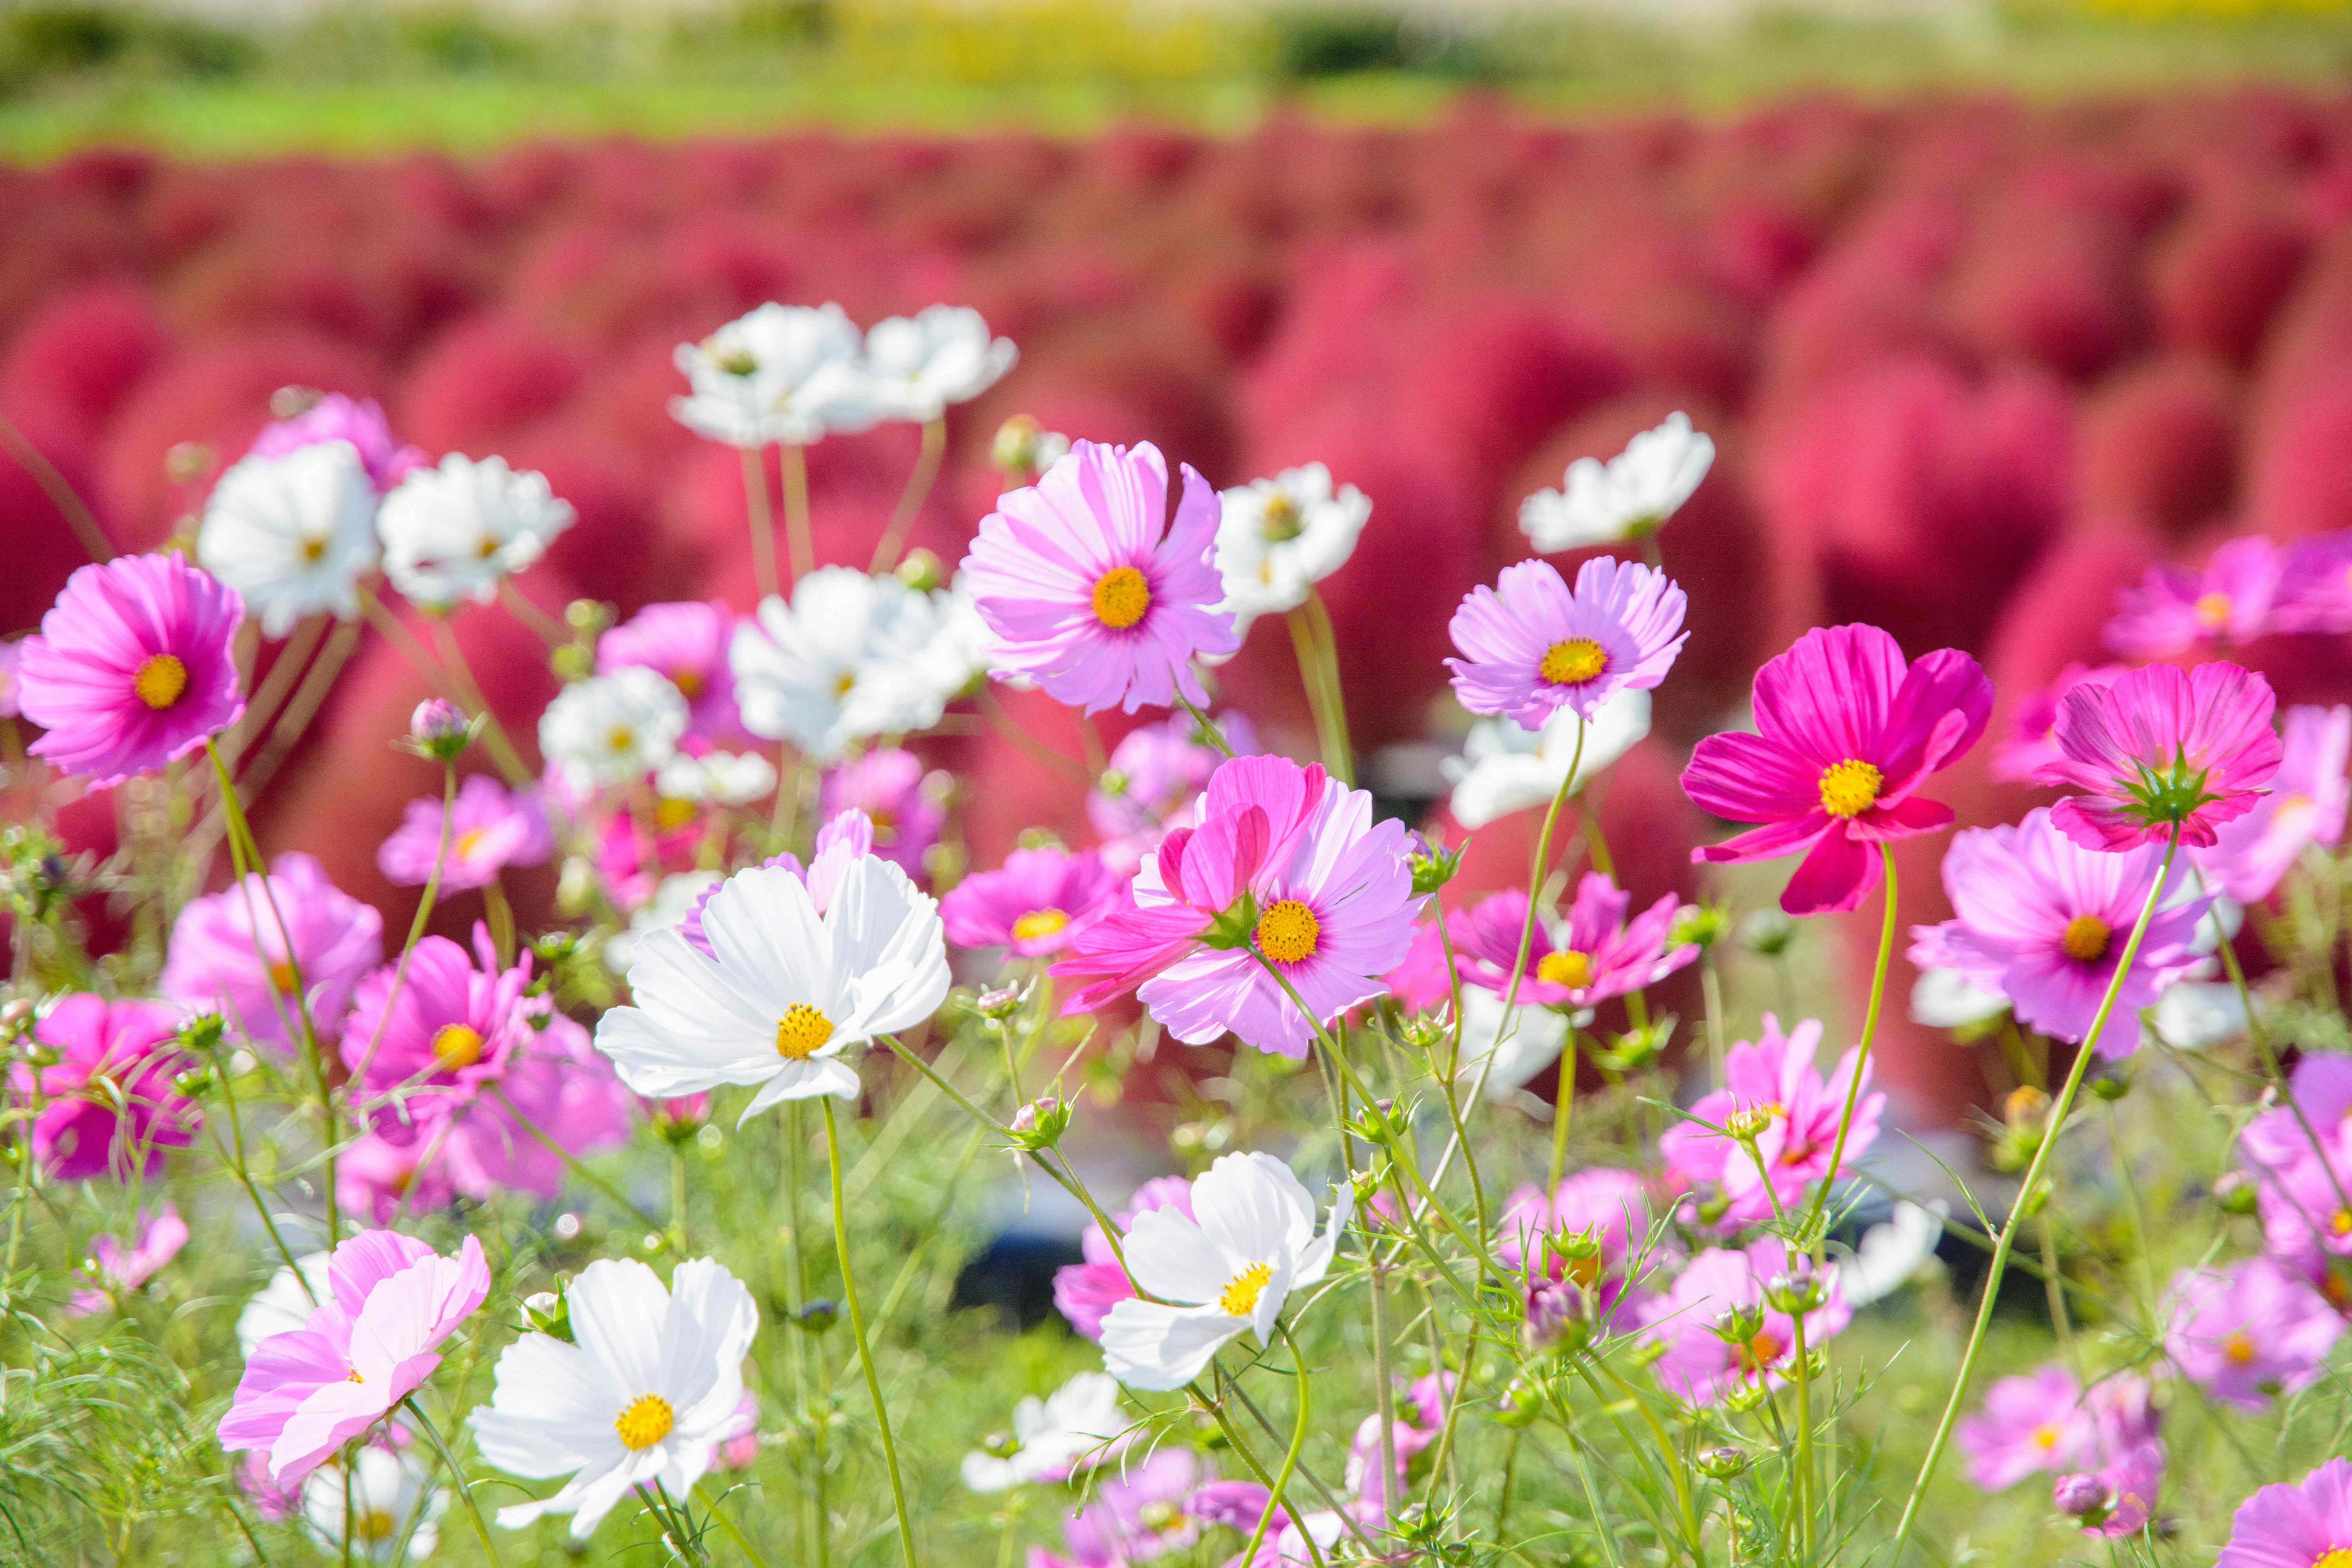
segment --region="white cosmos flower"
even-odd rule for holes
[[[961,1467],[963,1482],[971,1490],[988,1494],[1031,1483],[1061,1481],[1110,1461],[1132,1441],[1134,1425],[1122,1406],[1118,1384],[1111,1375],[1099,1372],[1077,1373],[1048,1397],[1025,1396],[1014,1408],[1012,1418],[1013,1448],[1007,1453],[968,1451]]]
[[[1462,1044],[1456,1077],[1465,1086],[1476,1084],[1484,1071],[1484,1095],[1490,1100],[1502,1101],[1559,1058],[1568,1038],[1570,1019],[1549,1007],[1521,1005],[1505,1036],[1506,1005],[1500,995],[1481,986],[1465,984],[1462,991]],[[1580,1010],[1580,1016],[1590,1021],[1591,1010]],[[1484,1066],[1490,1056],[1495,1059],[1491,1068]]]
[[[1677,411],[1660,426],[1634,437],[1622,454],[1604,464],[1590,457],[1578,459],[1567,468],[1563,490],[1543,490],[1526,498],[1519,513],[1519,526],[1539,552],[1549,553],[1591,545],[1612,543],[1654,531],[1691,496],[1708,472],[1716,452],[1710,437],[1694,430],[1686,415]]]
[[[869,427],[877,417],[866,391],[859,331],[838,305],[787,306],[772,301],[725,325],[701,342],[677,345],[673,361],[689,381],[690,393],[670,400],[671,416],[704,437],[746,449],[775,443],[811,445],[831,431],[846,432]]]
[[[656,793],[671,800],[740,805],[762,798],[772,791],[778,780],[774,765],[760,753],[713,752],[698,756],[679,752],[660,764],[656,772]]]
[[[1932,1027],[1960,1029],[1994,1020],[2009,1010],[2011,1004],[2006,994],[1975,986],[1955,970],[1933,966],[1920,971],[1915,982],[1909,1005],[1913,1021]]]
[[[211,492],[197,535],[198,563],[238,593],[269,637],[284,637],[301,619],[324,611],[347,618],[358,614],[357,584],[377,563],[377,493],[357,450],[350,442],[338,440],[310,444],[278,457],[249,456],[228,468]]]
[[[685,699],[666,677],[646,667],[630,667],[572,683],[556,696],[541,716],[540,746],[548,762],[566,773],[571,784],[591,787],[627,783],[660,767],[673,756],[690,718]]]
[[[939,723],[948,704],[987,677],[995,639],[960,576],[951,586],[928,595],[929,610],[929,633],[923,640],[880,648],[857,679],[865,686],[862,712],[887,714],[892,727],[877,733],[908,733],[929,729]]]
[[[315,1306],[332,1299],[327,1251],[307,1253],[296,1258],[296,1267],[280,1267],[259,1292],[250,1299],[237,1320],[236,1331],[242,1352],[247,1361],[260,1342],[274,1335],[302,1329]]]
[[[384,569],[394,586],[415,604],[431,606],[449,605],[466,598],[488,604],[503,577],[531,565],[576,519],[570,504],[554,497],[547,479],[536,471],[512,469],[501,457],[473,459],[453,452],[436,467],[415,469],[384,499],[375,517],[384,551]]]
[[[2179,1050],[2205,1050],[2247,1031],[2247,1013],[2234,984],[2227,982],[2180,981],[2167,988],[2158,998],[2149,1024],[2162,1041]]]
[[[1108,1373],[1131,1387],[1164,1391],[1180,1389],[1199,1375],[1220,1347],[1247,1329],[1265,1345],[1290,1293],[1322,1279],[1352,1209],[1352,1188],[1337,1184],[1327,1226],[1317,1233],[1313,1201],[1286,1164],[1264,1152],[1223,1155],[1191,1187],[1193,1219],[1172,1207],[1145,1211],[1129,1226],[1123,1246],[1125,1261],[1139,1288],[1158,1300],[1133,1298],[1118,1302],[1102,1322],[1101,1343]]]
[[[629,927],[606,938],[602,954],[607,968],[617,973],[625,973],[644,939],[655,931],[679,928],[706,892],[724,879],[719,871],[697,869],[665,876],[656,885],[652,899],[631,913]]]
[[[940,612],[930,597],[892,578],[834,565],[814,571],[795,584],[790,604],[773,595],[761,602],[755,621],[738,625],[730,647],[730,662],[744,727],[761,739],[790,741],[820,760],[836,760],[852,742],[885,734],[910,732],[937,722],[941,700],[929,684],[893,677],[887,673],[919,658],[935,637]]]
[[[1862,1237],[1853,1258],[1838,1268],[1839,1288],[1847,1305],[1857,1308],[1880,1300],[1904,1287],[1934,1255],[1949,1206],[1940,1200],[1925,1206],[1906,1200],[1896,1202],[1889,1220],[1869,1226]]]
[[[1256,616],[1284,613],[1305,603],[1312,584],[1337,571],[1350,557],[1371,510],[1371,501],[1351,484],[1335,489],[1328,468],[1318,461],[1221,492],[1222,514],[1213,546],[1213,559],[1225,585],[1223,608],[1234,615],[1237,631],[1245,632]]]
[[[743,1390],[741,1366],[758,1326],[758,1311],[749,1290],[724,1267],[708,1258],[681,1262],[666,1290],[653,1268],[635,1260],[601,1259],[584,1268],[564,1293],[572,1343],[533,1331],[509,1345],[497,1364],[492,1400],[467,1418],[484,1460],[510,1474],[533,1479],[571,1478],[554,1497],[499,1510],[499,1523],[520,1529],[550,1513],[572,1513],[572,1538],[584,1540],[612,1508],[637,1486],[659,1483],[675,1498],[684,1498],[710,1468],[719,1444],[734,1427]]]
[[[992,338],[982,314],[969,308],[933,304],[912,317],[892,317],[877,323],[866,333],[864,366],[866,393],[881,417],[923,423],[941,418],[947,406],[969,401],[992,386],[1014,366],[1019,353],[1009,338]]]
[[[929,1018],[946,998],[950,974],[938,905],[891,862],[864,855],[849,864],[821,916],[801,878],[784,867],[756,867],[735,873],[711,896],[700,917],[714,959],[697,951],[675,930],[655,931],[638,944],[627,975],[635,1004],[605,1012],[594,1039],[632,1090],[655,1098],[672,1098],[730,1084],[758,1087],[744,1119],[782,1100],[826,1094],[852,1100],[860,1092],[857,1073],[839,1057],[845,1048]]]
[[[431,1470],[421,1458],[373,1444],[362,1448],[349,1474],[350,1540],[353,1552],[375,1563],[390,1563],[399,1556],[404,1534],[407,1535],[406,1560],[420,1561],[430,1556],[437,1543],[437,1523],[448,1501],[444,1489],[428,1485]],[[345,1472],[331,1462],[310,1471],[302,1487],[299,1502],[306,1522],[329,1553],[340,1552],[345,1538]]]
[[[1463,757],[1444,759],[1441,769],[1454,785],[1450,806],[1458,824],[1471,830],[1511,813],[1548,805],[1557,793],[1577,752],[1577,715],[1566,707],[1555,713],[1541,731],[1528,731],[1507,718],[1483,720],[1474,725],[1466,737]],[[1609,698],[1588,725],[1578,766],[1579,788],[1648,734],[1651,701],[1647,691],[1627,689]]]

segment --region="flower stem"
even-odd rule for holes
[[[815,567],[811,529],[809,489],[804,448],[787,442],[780,447],[783,505],[789,562],[794,584]]]
[[[402,1401],[402,1405],[415,1418],[446,1467],[487,1556],[493,1564],[499,1563],[501,1560],[468,1480],[442,1435],[413,1394]]]
[[[1286,621],[1326,768],[1351,788],[1354,783],[1351,749],[1339,687],[1335,654],[1320,629],[1328,624],[1328,612],[1318,625],[1315,611],[1321,604],[1310,592],[1310,601],[1287,613]]]
[[[1292,1439],[1282,1464],[1270,1489],[1266,1508],[1238,1561],[1244,1564],[1255,1563],[1260,1547],[1277,1511],[1283,1510],[1285,1489],[1297,1468],[1305,1446],[1310,1417],[1309,1374],[1301,1351],[1286,1324],[1279,1329],[1294,1357],[1297,1405]],[[1293,1514],[1293,1523],[1303,1531],[1304,1524]],[[1393,1484],[1392,1478],[1383,1477],[1384,1489]]]
[[[779,594],[773,520],[764,472],[763,448],[745,447],[740,452],[756,592],[761,600]]]
[[[921,427],[921,443],[919,456],[868,569],[877,574],[896,566],[908,533],[936,481],[943,458],[948,432],[944,416],[926,422]]]
[[[833,1218],[844,1295],[859,1358],[875,1411],[881,1447],[892,1490],[898,1535],[908,1568],[916,1568],[917,1556],[898,1456],[854,1279],[842,1182],[842,1167],[836,1118],[830,1095],[819,1097],[827,1141]]]
[[[1896,932],[1897,876],[1889,844],[1881,842],[1885,890],[1882,929],[1864,1026],[1830,1161],[1795,1242],[1814,1250],[1817,1264],[1825,1229],[1821,1226],[1831,1191],[1840,1171],[1883,1009],[1884,994]]]

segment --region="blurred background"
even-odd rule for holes
[[[1723,453],[1663,548],[1692,597],[1693,642],[1599,808],[1636,898],[1702,894],[1687,849],[1715,833],[1674,784],[1692,740],[1738,720],[1752,670],[1808,625],[1861,619],[1984,659],[2011,709],[2098,642],[2116,587],[2240,531],[2289,538],[2352,525],[2352,10],[2321,0],[1933,0],[1289,5],[1228,0],[651,0],[373,6],[314,0],[0,4],[0,637],[28,632],[83,552],[59,508],[69,486],[118,548],[150,548],[181,531],[289,388],[380,398],[405,440],[542,469],[582,519],[520,586],[541,604],[752,597],[739,460],[671,421],[672,350],[763,300],[838,301],[861,323],[940,301],[975,306],[1023,351],[1017,371],[952,420],[946,469],[915,538],[952,563],[997,492],[990,437],[1016,412],[1076,437],[1153,441],[1224,486],[1316,459],[1375,501],[1364,545],[1326,588],[1368,773],[1394,808],[1446,829],[1437,763],[1465,726],[1444,692],[1444,622],[1462,593],[1524,553],[1518,500],[1681,407]],[[415,897],[380,879],[373,847],[431,775],[385,749],[424,685],[371,631],[298,751],[257,762],[266,847],[304,847],[401,926]],[[1086,835],[1077,788],[984,731],[940,742],[935,760],[975,780],[958,818],[971,864],[992,865],[1027,826]],[[864,563],[916,455],[912,426],[825,441],[810,458],[819,554]],[[1949,1123],[1987,1089],[1969,1049],[1906,1026],[1882,1048],[1888,1086],[1911,1126]],[[520,737],[555,686],[536,637],[492,607],[460,613],[455,631]],[[1270,742],[1306,755],[1313,742],[1291,652],[1269,623],[1220,679]],[[2294,701],[2352,698],[2344,639],[2276,636],[2241,652]],[[1876,934],[1832,929],[1801,1002],[1839,1017]],[[1990,780],[1981,746],[1942,788],[1968,823],[2013,818],[2032,793]],[[1524,877],[1531,820],[1482,829],[1462,897]],[[1901,848],[1906,923],[1940,918],[1940,835]],[[83,847],[110,849],[122,803],[93,795],[68,814]],[[1010,700],[1034,736],[1077,753],[1066,715],[1037,697]],[[1777,994],[1761,960],[1748,1016]]]

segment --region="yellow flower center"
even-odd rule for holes
[[[1304,530],[1299,506],[1287,495],[1277,491],[1267,499],[1263,513],[1260,528],[1261,537],[1269,543],[1279,543],[1297,539]]]
[[[2104,957],[2110,944],[2112,931],[2108,923],[2097,915],[2085,913],[2071,919],[2064,929],[2061,944],[2070,957],[2085,963],[2095,963]]]
[[[1537,965],[1537,976],[1543,983],[1579,990],[1591,984],[1592,969],[1590,955],[1578,951],[1569,950],[1545,953]]]
[[[1266,957],[1277,963],[1297,963],[1316,952],[1320,929],[1318,918],[1306,904],[1295,900],[1282,900],[1265,910],[1255,928],[1256,942]]]
[[[353,1384],[362,1384],[364,1380],[360,1373],[355,1367],[347,1372],[345,1381]]]
[[[432,1051],[437,1066],[447,1070],[457,1070],[475,1064],[480,1059],[485,1044],[484,1037],[466,1024],[448,1024],[440,1028],[432,1038]]]
[[[1234,1276],[1223,1288],[1218,1299],[1221,1309],[1234,1318],[1251,1315],[1272,1276],[1271,1263],[1258,1262],[1250,1265]]]
[[[2314,1561],[2313,1568],[2352,1568],[2352,1548],[2331,1548]]]
[[[2352,1234],[2352,1209],[2340,1208],[2331,1216],[2329,1224],[2331,1232],[2338,1237]]]
[[[2055,1426],[2046,1424],[2034,1428],[2031,1440],[2038,1447],[2045,1451],[2053,1450],[2059,1442],[2061,1433]]]
[[[2210,632],[2219,633],[2227,627],[2231,614],[2232,603],[2228,595],[2217,591],[2204,594],[2195,602],[2194,612],[2200,623]]]
[[[485,534],[478,539],[476,548],[476,552],[478,560],[488,561],[498,553],[499,543],[494,537]]]
[[[639,1396],[623,1410],[614,1422],[615,1431],[625,1447],[633,1451],[640,1451],[660,1442],[674,1426],[675,1414],[672,1405],[660,1395],[649,1393]]]
[[[268,969],[268,975],[274,989],[282,994],[289,994],[295,990],[297,981],[293,964],[290,960],[281,960],[271,964]]]
[[[1594,639],[1579,637],[1553,644],[1546,652],[1538,667],[1538,674],[1545,682],[1554,685],[1575,685],[1588,682],[1601,675],[1607,668],[1607,654]]]
[[[635,748],[637,740],[632,727],[625,725],[614,725],[608,731],[606,742],[609,750],[616,755],[625,754]]]
[[[856,672],[845,670],[838,675],[834,681],[832,689],[833,696],[836,701],[845,699],[855,688],[856,681]]]
[[[805,1060],[827,1043],[834,1032],[835,1025],[822,1011],[805,1003],[794,1003],[790,1005],[776,1027],[776,1050],[781,1057],[794,1061]]]
[[[324,558],[327,549],[327,542],[323,537],[310,536],[301,542],[300,552],[305,563],[314,564]]]
[[[705,678],[699,671],[686,669],[674,672],[670,678],[674,686],[690,701],[699,696],[706,687]]]
[[[1012,931],[1016,940],[1025,942],[1036,940],[1053,935],[1064,930],[1069,922],[1066,911],[1054,908],[1045,908],[1024,913],[1013,923]]]
[[[1875,803],[1885,777],[1875,765],[1855,759],[1846,759],[1823,771],[1819,783],[1819,795],[1823,809],[1832,816],[1847,819],[1857,816]]]
[[[1738,1359],[1748,1372],[1759,1372],[1769,1367],[1779,1359],[1786,1348],[1769,1330],[1760,1331],[1741,1347]]]
[[[1114,629],[1126,629],[1140,622],[1150,606],[1151,594],[1149,583],[1140,571],[1133,566],[1119,566],[1105,574],[1096,582],[1092,593],[1092,608],[1100,624]]]
[[[2243,1330],[2231,1334],[2224,1342],[2223,1352],[2227,1360],[2236,1365],[2247,1365],[2254,1361],[2257,1352],[2254,1342]]]
[[[473,829],[458,835],[452,845],[457,856],[462,858],[470,856],[476,851],[485,836],[485,829]]]
[[[693,801],[664,796],[656,799],[652,817],[659,832],[674,832],[693,821],[698,809]]]
[[[150,710],[160,710],[173,707],[184,692],[188,683],[187,668],[179,658],[170,654],[158,654],[148,658],[141,665],[134,677],[133,686],[137,696]]]
[[[388,1540],[396,1532],[397,1522],[390,1512],[380,1509],[367,1509],[357,1513],[352,1520],[353,1539],[369,1542],[381,1542]]]

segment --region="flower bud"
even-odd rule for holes
[[[1019,1452],[1022,1446],[1015,1434],[1001,1430],[985,1435],[980,1444],[982,1450],[990,1456],[1000,1458],[1009,1458]]]
[[[1532,1353],[1552,1351],[1572,1356],[1585,1348],[1591,1339],[1590,1299],[1580,1288],[1570,1282],[1546,1282],[1529,1292],[1522,1321],[1522,1341]]]
[[[2121,1100],[2130,1092],[2132,1080],[2128,1071],[2117,1066],[2092,1079],[2088,1086],[2094,1096],[2105,1102],[2112,1103]]]
[[[1055,1096],[1042,1096],[1019,1109],[1012,1120],[1008,1130],[1013,1144],[1031,1152],[1054,1147],[1069,1125],[1073,1108]]]
[[[593,599],[581,598],[568,602],[563,613],[564,623],[571,630],[586,637],[592,637],[614,624],[617,616],[613,605]]]
[[[2053,1501],[2058,1511],[2087,1524],[2096,1524],[2111,1510],[2113,1500],[2110,1489],[2098,1476],[2085,1473],[2070,1473],[2058,1478],[2053,1488]]]
[[[295,419],[315,408],[322,400],[323,395],[319,389],[298,384],[288,384],[278,388],[270,396],[268,405],[272,417],[278,420]]]
[[[220,1045],[225,1032],[225,1020],[216,1013],[206,1012],[193,1016],[184,1022],[175,1037],[174,1043],[178,1048],[197,1056],[207,1056]]]
[[[2214,1195],[2225,1213],[2237,1215],[2246,1215],[2256,1213],[2260,1190],[2242,1172],[2231,1171],[2224,1173],[2213,1183]]]
[[[1696,1456],[1695,1463],[1701,1474],[1717,1481],[1728,1481],[1745,1472],[1750,1461],[1744,1450],[1735,1447],[1725,1446],[1704,1450]]]
[[[182,1096],[192,1100],[200,1099],[214,1086],[215,1075],[210,1064],[206,1064],[175,1075],[172,1080],[174,1090]]]
[[[929,550],[919,547],[908,552],[896,567],[894,575],[903,585],[920,593],[934,592],[947,581],[943,564],[939,557]]]
[[[678,1147],[695,1140],[709,1119],[710,1096],[706,1092],[655,1100],[650,1103],[650,1117],[654,1129],[667,1142]]]
[[[1435,1051],[1448,1040],[1452,1032],[1449,1025],[1442,1018],[1427,1014],[1415,1014],[1402,1020],[1399,1031],[1399,1038],[1408,1047],[1425,1054]]]
[[[1745,945],[1757,955],[1776,959],[1785,953],[1796,935],[1797,928],[1793,920],[1777,908],[1756,910],[1740,923],[1740,937]]]
[[[203,479],[215,461],[213,449],[203,442],[184,440],[173,444],[167,449],[163,460],[164,475],[171,483],[178,485],[193,484]]]
[[[551,649],[548,658],[548,667],[560,681],[570,684],[583,680],[595,673],[595,658],[592,648],[580,643],[567,643]]]
[[[1442,845],[1429,847],[1417,850],[1409,858],[1414,894],[1422,897],[1435,894],[1456,876],[1467,847],[1467,839],[1461,845],[1449,847]]]
[[[29,1027],[36,1019],[36,1005],[30,997],[16,996],[0,1005],[0,1035],[12,1035]]]
[[[835,1301],[827,1298],[815,1298],[806,1302],[792,1318],[796,1326],[812,1334],[821,1334],[828,1331],[837,1320],[839,1309]]]
[[[1727,1344],[1746,1347],[1763,1329],[1763,1314],[1760,1308],[1751,1305],[1737,1305],[1727,1309],[1717,1316],[1711,1328],[1715,1335]]]
[[[1017,1013],[1023,1001],[1023,994],[1018,989],[1009,986],[992,989],[979,994],[974,1005],[983,1017],[999,1022],[1008,1020]]]
[[[1498,1398],[1494,1419],[1506,1428],[1525,1428],[1532,1424],[1539,1413],[1542,1402],[1539,1391],[1525,1378],[1513,1380]]]
[[[573,1342],[568,1310],[568,1300],[561,1290],[534,1293],[522,1301],[519,1326],[526,1331],[540,1332],[567,1342]]]
[[[471,744],[477,727],[455,704],[444,699],[431,698],[419,704],[411,714],[407,746],[417,754],[446,763],[455,760]]]
[[[1743,1144],[1751,1144],[1772,1127],[1775,1118],[1774,1112],[1766,1107],[1746,1107],[1733,1110],[1725,1117],[1725,1131],[1735,1140]]]
[[[2050,1106],[2050,1098],[2042,1089],[2028,1085],[2012,1089],[2003,1100],[2003,1121],[2013,1129],[2039,1129],[2045,1119]]]
[[[1667,944],[1670,949],[1689,945],[1708,949],[1717,944],[1728,931],[1730,921],[1727,909],[1719,905],[1696,904],[1681,906],[1669,928]]]
[[[1808,1264],[1800,1259],[1792,1263],[1789,1273],[1775,1277],[1765,1285],[1763,1293],[1767,1303],[1775,1310],[1791,1317],[1800,1317],[1821,1307],[1827,1300],[1827,1286]]]
[[[1738,1383],[1721,1397],[1724,1407],[1734,1414],[1744,1415],[1756,1411],[1769,1401],[1771,1391],[1766,1384],[1760,1381]]]

